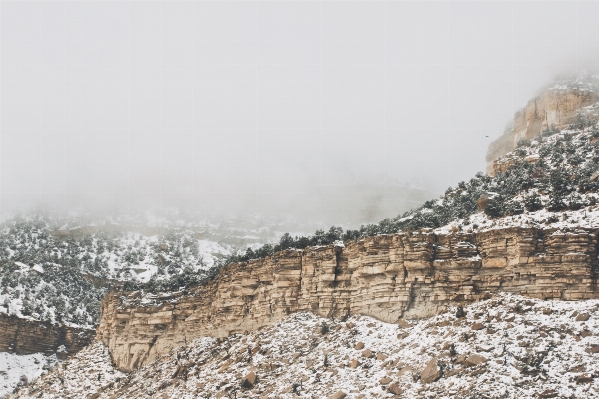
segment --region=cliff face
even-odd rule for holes
[[[25,319],[0,314],[0,352],[8,352],[23,355],[31,354],[39,352],[56,352],[62,344],[66,347],[66,352],[59,352],[58,355],[68,356],[77,352],[90,343],[94,336],[94,330],[86,330],[68,327],[63,325],[52,325],[51,323],[37,322]]]
[[[283,251],[272,256],[247,263],[227,265],[209,285],[197,289],[189,296],[160,298],[159,304],[149,306],[136,292],[124,298],[117,292],[108,293],[102,304],[102,315],[97,337],[107,345],[118,368],[127,371],[145,365],[174,348],[202,336],[224,336],[269,325],[294,312],[309,311],[325,317],[340,317],[350,314],[364,314],[389,322],[395,322],[400,318],[422,317],[435,314],[450,304],[479,300],[497,291],[511,292],[546,299],[582,299],[599,297],[596,287],[598,230],[580,230],[565,232],[527,228],[511,228],[470,234],[464,233],[441,235],[425,232],[370,237],[342,248],[332,246]]]
[[[595,111],[583,112],[583,108],[593,105],[599,101],[599,95],[596,91],[585,88],[554,88],[544,92],[528,102],[525,108],[517,112],[514,116],[512,129],[490,144],[486,157],[488,174],[493,175],[496,171],[493,166],[495,161],[514,149],[520,139],[530,139],[539,135],[545,129],[551,126],[564,127],[576,119],[577,113],[582,112],[594,119],[599,119]]]

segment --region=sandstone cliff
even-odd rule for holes
[[[58,356],[65,356],[76,353],[91,342],[94,336],[94,331],[69,327],[64,325],[56,325],[46,322],[38,322],[17,317],[0,314],[0,352],[8,352],[23,355],[31,354],[39,352],[54,353],[64,344],[66,351],[59,351]]]
[[[575,84],[556,85],[548,89],[529,101],[525,107],[514,115],[513,128],[491,143],[486,156],[487,166],[487,173],[493,175],[494,171],[493,166],[494,162],[509,152],[514,150],[519,140],[532,138],[540,135],[543,130],[552,126],[559,127],[565,127],[576,119],[578,113],[582,113],[593,119],[599,119],[597,112],[599,96],[591,77],[584,77],[582,82]]]
[[[431,232],[407,233],[369,237],[342,248],[333,246],[282,251],[266,258],[239,264],[230,264],[208,285],[196,288],[189,296],[143,296],[138,292],[124,297],[122,293],[113,292],[106,296],[102,304],[102,316],[96,337],[107,345],[116,364],[121,370],[131,370],[149,363],[174,348],[202,336],[220,337],[273,324],[292,312],[308,311],[327,317],[340,317],[350,314],[364,314],[389,322],[395,322],[400,318],[422,317],[434,314],[451,304],[479,300],[494,292],[511,292],[539,298],[574,299],[597,298],[599,293],[596,288],[598,230],[589,229],[566,232],[528,228],[511,228],[473,233],[435,234]]]

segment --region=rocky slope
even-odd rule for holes
[[[508,294],[501,295],[461,308],[452,305],[441,315],[411,322],[385,323],[369,317],[356,315],[340,319],[322,318],[306,312],[287,316],[277,324],[250,333],[236,334],[223,338],[201,338],[185,344],[125,377],[114,368],[105,348],[99,343],[87,348],[30,386],[21,388],[14,398],[231,398],[381,398],[402,397],[425,398],[589,398],[599,396],[599,300],[561,301],[532,299]]]
[[[495,161],[516,148],[518,142],[523,139],[531,139],[540,135],[543,130],[551,127],[562,128],[575,121],[578,114],[583,114],[595,120],[599,119],[599,78],[588,74],[582,74],[575,77],[567,77],[559,79],[528,102],[526,106],[515,114],[513,120],[513,127],[490,145],[487,155],[487,173],[494,174],[493,165]]]
[[[109,348],[118,368],[131,370],[147,364],[176,347],[203,336],[221,337],[271,325],[291,313],[309,311],[324,317],[341,317],[351,314],[369,315],[386,322],[395,322],[399,319],[434,315],[459,301],[475,301],[500,291],[517,293],[539,298],[567,299],[572,300],[599,297],[597,286],[597,229],[579,229],[572,231],[530,228],[508,228],[469,233],[436,234],[432,232],[418,232],[376,236],[350,243],[346,247],[332,246],[283,251],[262,259],[227,265],[211,283],[197,288],[188,295],[157,295],[134,292],[125,297],[118,291],[105,296],[102,306],[102,316],[97,335]]]

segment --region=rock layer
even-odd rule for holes
[[[516,113],[513,120],[513,128],[491,143],[486,156],[488,174],[493,175],[496,171],[494,167],[494,162],[515,149],[519,140],[528,139],[539,136],[543,130],[551,126],[562,128],[575,121],[577,114],[581,112],[594,119],[598,119],[597,110],[586,112],[582,108],[596,104],[599,100],[599,93],[589,89],[561,88],[548,90],[528,102],[527,106]]]
[[[511,292],[538,298],[573,300],[599,297],[596,286],[598,239],[599,230],[579,230],[567,232],[529,228],[508,228],[475,233],[457,233],[446,235],[423,232],[376,236],[348,244],[345,248],[332,246],[283,251],[266,258],[226,266],[211,283],[194,289],[190,295],[165,297],[157,305],[149,306],[139,300],[140,293],[125,294],[117,292],[108,293],[102,304],[102,315],[97,337],[107,345],[118,368],[128,371],[145,365],[174,348],[202,336],[221,337],[270,325],[292,312],[307,311],[326,317],[342,317],[349,314],[365,314],[390,323],[402,318],[424,317],[435,314],[452,304],[480,300],[495,292]]]
[[[0,352],[8,352],[23,355],[31,354],[40,352],[51,353],[55,353],[62,345],[66,351],[59,351],[58,355],[66,356],[77,352],[90,343],[95,335],[94,331],[74,328],[63,325],[54,325],[50,323],[34,321],[7,315],[0,314]]]

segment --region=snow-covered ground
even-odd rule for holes
[[[582,228],[595,229],[599,228],[599,206],[594,205],[575,211],[569,211],[551,212],[545,209],[533,212],[529,212],[518,215],[507,216],[500,218],[490,218],[482,212],[477,213],[465,219],[459,219],[433,231],[438,234],[448,234],[456,231],[471,232],[484,231],[495,229],[514,227],[550,229],[571,229]]]
[[[58,362],[56,356],[46,356],[40,353],[28,355],[20,355],[4,352],[0,352],[0,398],[4,397],[13,391],[17,386],[26,385],[33,382],[43,373],[53,366]]]
[[[115,394],[129,398],[161,397],[168,398],[293,398],[297,397],[324,398],[341,391],[351,398],[411,397],[416,398],[536,398],[540,397],[583,398],[599,397],[599,300],[573,302],[545,301],[507,294],[464,307],[465,317],[461,316],[455,307],[433,318],[395,324],[383,323],[372,318],[356,315],[343,320],[332,320],[305,313],[291,315],[276,325],[243,335],[235,335],[224,339],[202,338],[177,349],[153,363],[124,377],[113,369],[107,351],[98,343],[84,350],[30,386],[21,388],[16,398],[84,398],[94,394],[99,398],[108,398]],[[244,386],[243,379],[253,372],[257,380]]]

